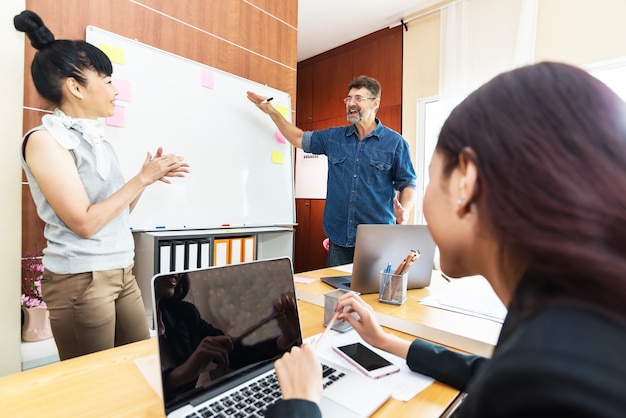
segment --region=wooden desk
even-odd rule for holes
[[[155,338],[80,357],[0,378],[0,416],[13,417],[27,416],[90,417],[163,417],[162,402],[134,362],[138,359],[157,355],[157,344]],[[416,410],[421,418],[438,417],[456,395],[457,391],[439,382],[435,382],[410,401],[404,402],[391,399],[373,416],[378,418],[416,415]],[[304,301],[299,301],[300,319],[304,338],[323,332],[323,308]],[[390,331],[407,339],[413,339],[411,335]]]
[[[484,278],[479,276],[460,279],[453,279],[450,283],[441,277],[441,272],[433,270],[430,284],[427,288],[408,290],[406,303],[399,306],[379,302],[377,293],[360,296],[376,310],[379,323],[383,326],[454,348],[462,351],[490,357],[500,332],[502,326],[497,322],[459,313],[430,307],[417,303],[421,299],[436,293],[452,289],[463,292],[482,293],[490,297],[495,297],[491,288]],[[295,276],[316,279],[308,284],[296,283],[297,296],[300,299],[322,307],[324,303],[323,293],[333,290],[331,286],[319,280],[319,277],[347,275],[345,271],[332,268],[327,268],[298,274]]]

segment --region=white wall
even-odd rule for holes
[[[3,236],[0,242],[0,264],[2,268],[0,276],[0,376],[19,372],[21,368],[20,296],[21,292],[21,189],[21,168],[19,154],[19,147],[22,130],[24,43],[24,35],[14,30],[13,17],[25,8],[25,0],[2,0],[0,7],[0,37],[3,41],[3,63],[0,67],[0,78],[3,82],[0,106],[0,135],[3,151],[0,156],[2,191],[2,204],[0,208],[0,230]]]
[[[626,7],[623,0],[538,0],[537,23],[534,62],[547,60],[561,61],[585,67],[597,62],[626,57]],[[402,132],[415,156],[423,144],[419,144],[419,130],[423,130],[425,126],[419,126],[417,115],[419,101],[439,94],[440,32],[440,11],[432,11],[417,12],[413,21],[409,15],[405,20],[409,21],[403,40],[403,83]],[[416,162],[417,169],[428,165],[430,156],[426,156],[424,161]],[[417,202],[416,215],[420,213],[421,195]],[[422,180],[418,171],[418,183]]]

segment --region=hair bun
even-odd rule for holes
[[[41,49],[55,41],[54,35],[50,31],[44,24],[42,19],[35,13],[26,9],[14,17],[14,25],[17,30],[25,33],[31,41],[31,45],[38,50]]]

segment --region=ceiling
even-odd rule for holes
[[[441,0],[298,0],[298,38],[297,61],[299,62],[389,26],[399,24],[401,19],[428,7],[441,2]]]

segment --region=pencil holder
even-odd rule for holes
[[[380,274],[379,301],[382,302],[391,304],[400,305],[405,302],[407,293],[408,273],[400,274],[387,273],[384,269]]]
[[[338,300],[342,295],[349,292],[348,290],[337,289],[332,291],[324,293],[324,320],[323,325],[326,326],[330,321],[334,315]],[[341,320],[336,320],[332,327],[332,329],[340,332],[344,332],[352,328],[352,327],[348,322]],[[359,294],[358,291],[354,293]]]

